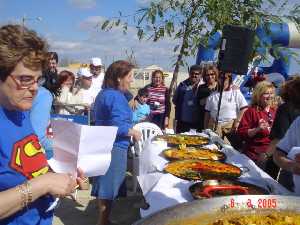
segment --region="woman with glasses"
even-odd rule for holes
[[[204,127],[204,126],[205,106],[207,98],[211,95],[210,94],[217,90],[218,84],[219,72],[216,66],[212,65],[206,65],[203,70],[203,78],[204,84],[200,85],[198,89],[198,95],[197,93],[198,102],[200,106],[200,114],[199,112],[200,125],[199,129],[200,131],[205,128]]]
[[[275,89],[272,83],[266,81],[258,82],[253,91],[251,105],[246,111],[243,116],[240,122],[238,129],[238,134],[245,143],[243,147],[243,153],[253,160],[256,164],[264,170],[266,169],[266,164],[271,155],[267,152],[270,141],[270,133],[276,113],[276,107],[274,99],[275,95]]]
[[[68,174],[59,174],[51,172],[47,162],[46,157],[37,137],[32,128],[29,116],[29,110],[31,109],[33,100],[37,93],[38,87],[43,83],[41,76],[47,50],[46,43],[33,32],[23,26],[17,25],[5,25],[0,28],[0,131],[1,129],[0,141],[0,224],[11,225],[23,224],[42,225],[48,225],[52,223],[53,211],[46,212],[52,202],[54,197],[63,197],[70,194],[75,188],[77,184],[76,179]],[[81,183],[82,179],[76,178]]]

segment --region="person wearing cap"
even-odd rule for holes
[[[89,109],[94,102],[95,98],[92,94],[91,96],[90,89],[93,81],[92,79],[93,76],[90,71],[89,68],[85,67],[82,67],[81,69],[80,67],[77,73],[77,77],[76,87],[74,88],[73,95],[72,104],[81,104],[85,107],[80,107],[78,108],[82,109],[84,108],[85,110]]]
[[[102,88],[102,85],[104,77],[104,73],[101,72],[102,66],[102,61],[101,59],[97,57],[93,57],[92,59],[91,57],[90,67],[90,71],[92,75],[93,81],[90,89],[90,93],[95,99],[97,95],[101,90]]]

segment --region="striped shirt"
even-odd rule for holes
[[[168,118],[170,111],[170,103],[171,102],[167,101],[169,92],[168,88],[165,86],[154,87],[150,85],[148,86],[147,87],[149,96],[148,103],[146,103],[150,105],[151,113],[151,114],[155,115],[157,114],[161,114],[165,113]]]

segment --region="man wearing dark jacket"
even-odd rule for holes
[[[199,65],[192,65],[189,71],[189,78],[180,83],[177,88],[174,95],[172,100],[175,107],[176,132],[177,133],[187,132],[191,129],[197,129],[199,132],[201,127],[201,122],[199,118],[199,112],[200,114],[199,106],[199,102],[198,104],[197,99],[198,86],[203,83],[202,76],[202,67]]]

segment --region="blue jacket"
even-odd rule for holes
[[[128,102],[123,92],[115,89],[109,88],[105,88],[100,91],[96,98],[95,103],[95,113],[96,125],[103,126],[117,126],[118,128],[117,135],[116,139],[114,143],[114,147],[118,147],[123,148],[127,150],[129,144],[130,138],[128,134],[129,129],[133,127],[132,118],[132,111],[128,104]]]

